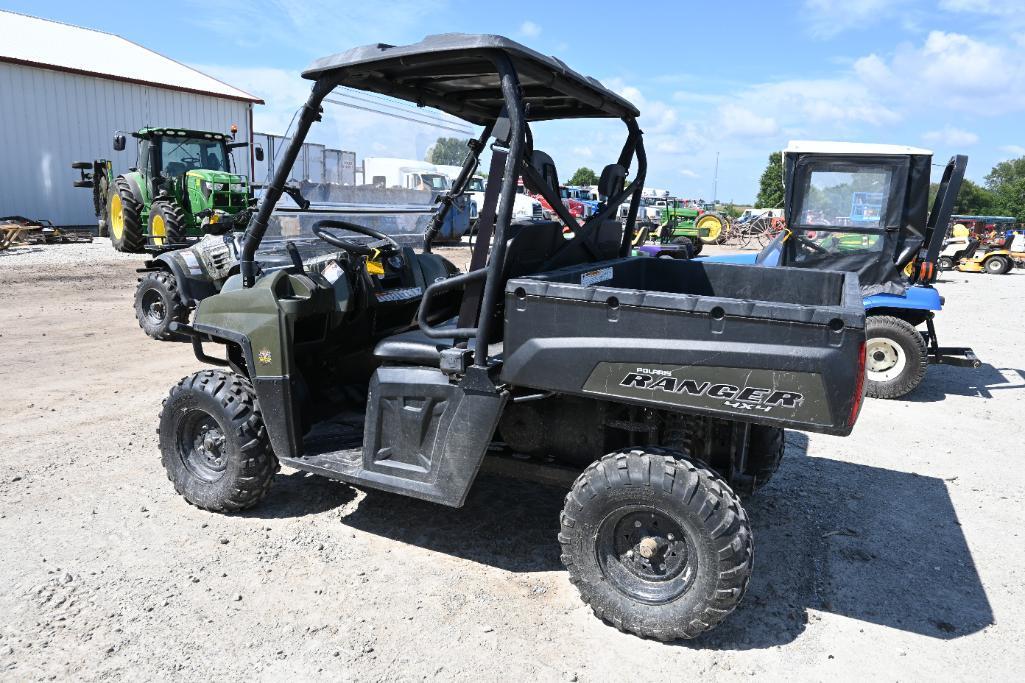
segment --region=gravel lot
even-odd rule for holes
[[[755,575],[743,604],[721,627],[697,642],[665,645],[619,633],[594,618],[575,593],[559,563],[556,530],[564,491],[483,474],[463,509],[450,509],[282,470],[267,501],[243,515],[219,516],[192,508],[174,493],[160,465],[154,429],[161,399],[174,381],[200,367],[187,345],[152,342],[137,327],[131,308],[138,256],[116,255],[104,239],[89,245],[59,245],[0,252],[0,407],[0,679],[345,679],[620,680],[765,675],[778,678],[986,679],[1020,677],[1025,619],[1022,418],[1025,413],[1025,272],[999,276],[952,274],[939,285],[948,305],[938,323],[942,343],[972,345],[985,364],[977,370],[935,366],[910,401],[869,401],[849,439],[789,432],[787,457],[776,479],[748,504],[757,543]]]

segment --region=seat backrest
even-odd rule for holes
[[[503,285],[508,279],[541,272],[544,265],[566,241],[563,236],[561,224],[553,221],[525,221],[510,223],[502,277]]]
[[[574,239],[565,242],[561,245],[544,266],[544,270],[553,270],[573,265],[610,260],[618,257],[623,237],[623,224],[616,220],[608,219],[598,223],[589,223],[576,229]]]

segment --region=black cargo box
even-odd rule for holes
[[[856,273],[631,257],[510,279],[506,287],[503,380],[513,385],[636,403],[661,408],[839,434],[850,433],[861,385],[865,317]]]

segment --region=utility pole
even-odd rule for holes
[[[719,153],[717,150],[716,157],[714,174],[713,189],[713,207],[717,202],[717,182],[719,159]]]

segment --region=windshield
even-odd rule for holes
[[[892,169],[875,166],[857,166],[850,170],[812,169],[809,174],[805,193],[796,216],[797,224],[807,226],[852,226],[862,228],[885,228],[887,204],[892,180]]]
[[[163,176],[173,177],[181,175],[189,170],[200,169],[219,171],[229,171],[225,146],[223,142],[194,138],[180,138],[162,137],[160,143],[161,172]]]
[[[312,225],[320,219],[339,219],[374,228],[404,243],[419,245],[431,218],[438,208],[438,196],[449,189],[468,152],[467,141],[480,135],[480,128],[437,110],[383,96],[338,86],[324,99],[321,120],[311,127],[295,162],[288,170],[287,184],[311,204],[308,211],[301,211],[294,198],[284,195],[276,203],[266,238],[297,239],[311,236]],[[256,128],[285,134],[255,133],[254,142],[265,148],[265,160],[255,162],[254,176],[268,183],[283,160],[299,117],[296,113],[291,119],[256,121]],[[439,241],[456,241],[469,231],[471,207],[469,193],[456,198],[438,237]],[[341,237],[358,241],[367,239],[337,230]],[[480,163],[489,163],[489,156]]]
[[[472,192],[484,192],[485,190],[484,179],[475,177],[470,179],[468,187],[468,190]]]

